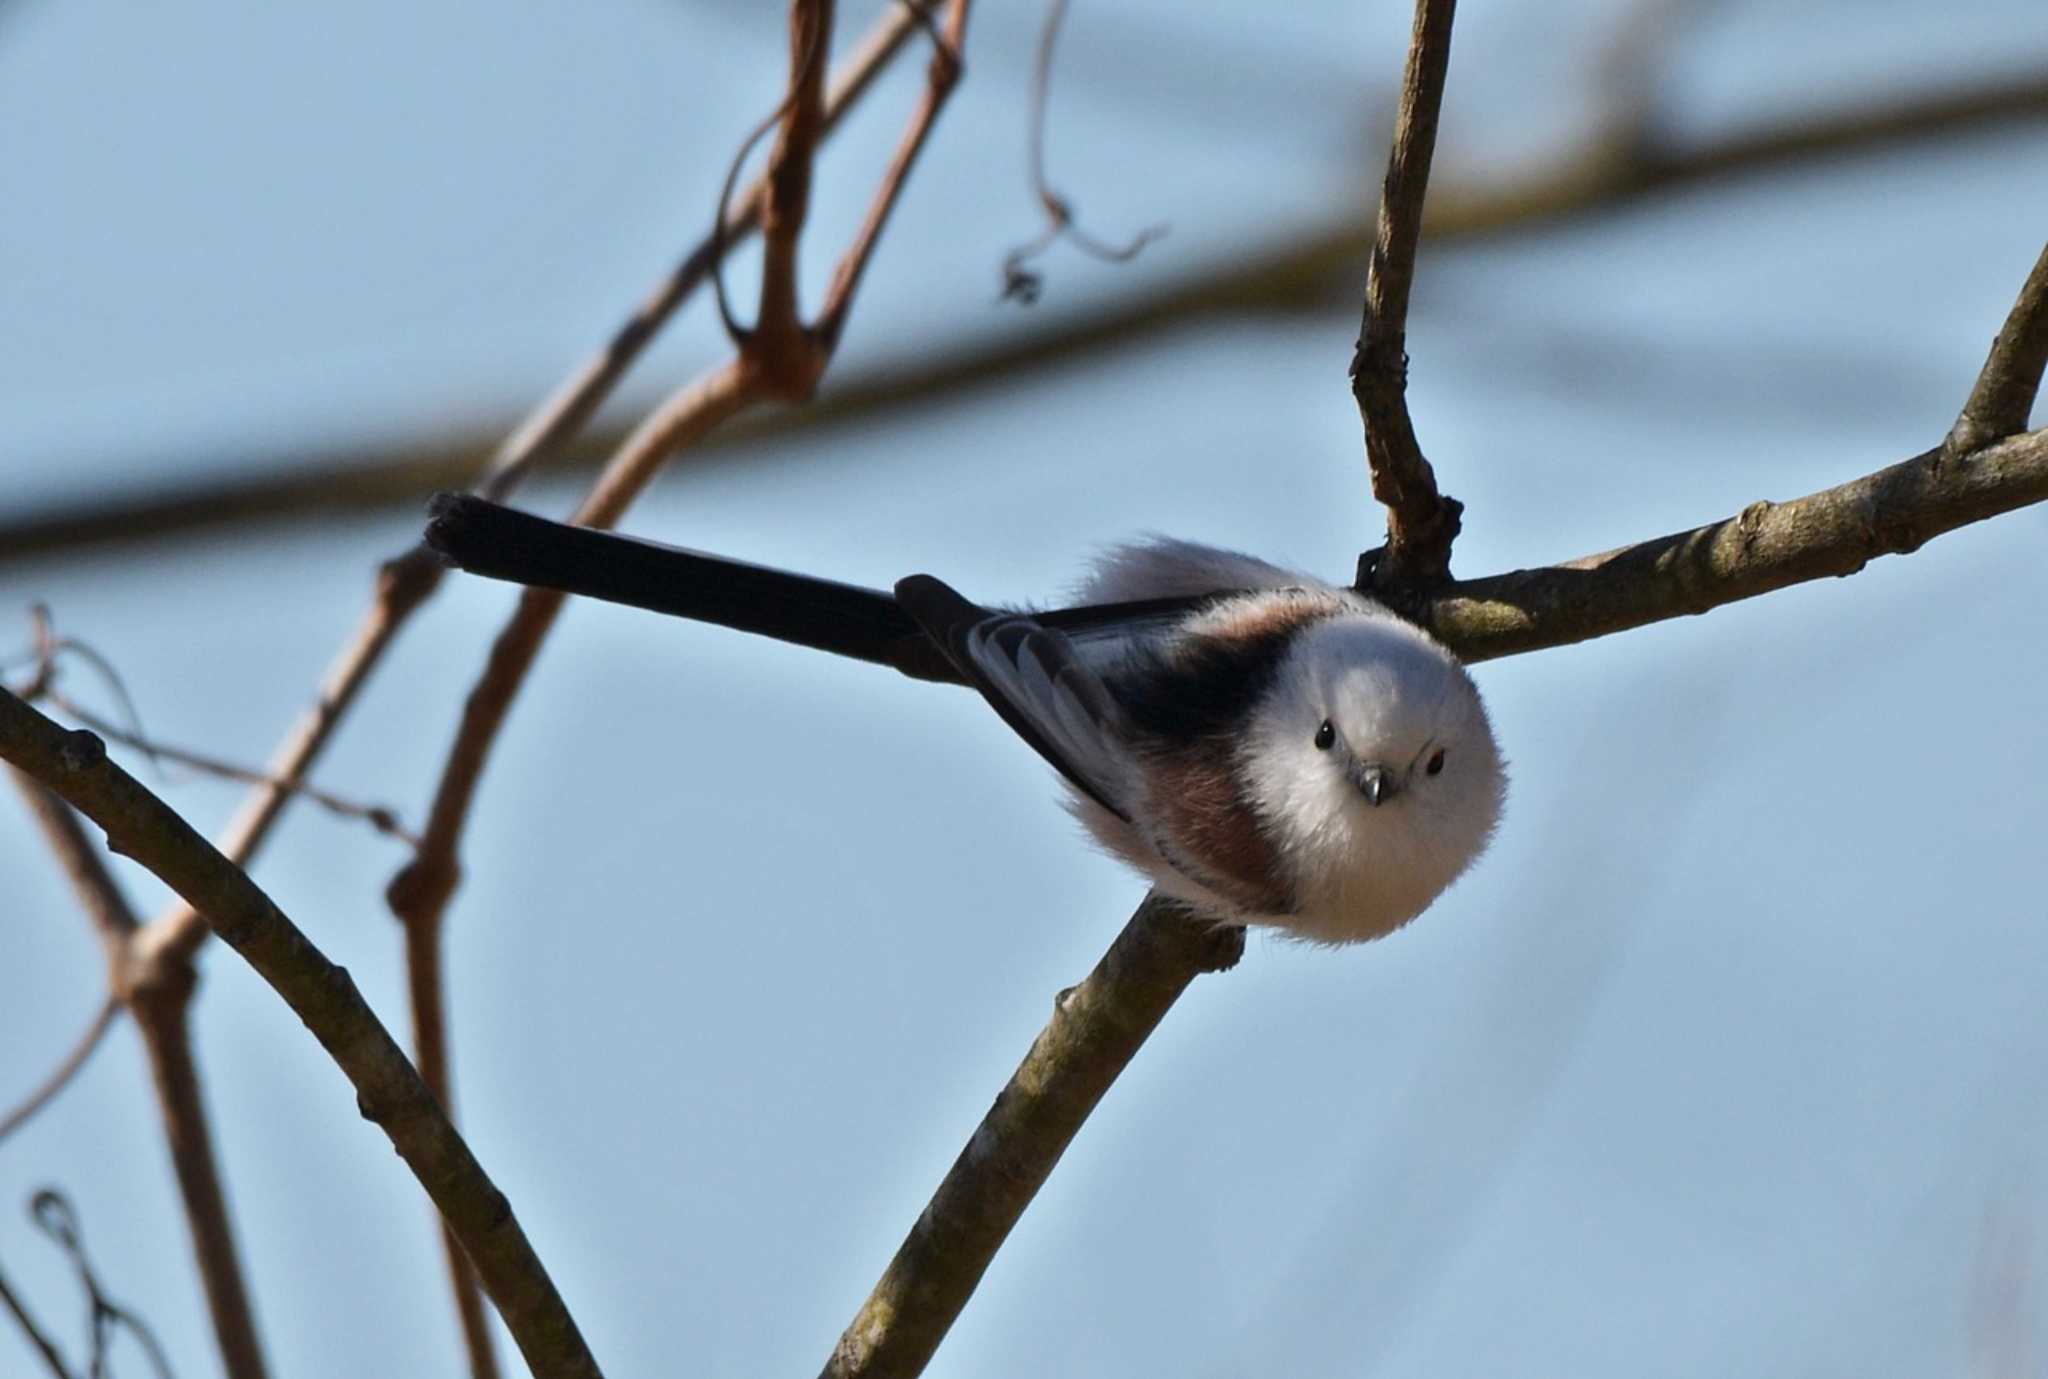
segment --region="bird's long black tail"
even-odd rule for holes
[[[458,568],[484,576],[548,588],[724,626],[892,667],[918,678],[958,681],[960,675],[889,593],[798,575],[602,531],[558,523],[472,496],[442,493],[433,498],[425,538],[429,546]]]

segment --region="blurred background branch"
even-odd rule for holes
[[[564,384],[561,396],[516,428],[518,443],[503,446],[484,434],[312,457],[246,474],[212,476],[160,492],[124,492],[84,504],[0,517],[0,564],[254,521],[311,520],[345,511],[418,501],[438,489],[461,488],[496,454],[498,476],[522,475],[534,456],[553,453],[564,470],[594,467],[625,440],[623,429],[578,431],[654,332],[700,279],[709,244],[698,247],[644,310],[622,327],[617,340]],[[1437,246],[1550,230],[1562,222],[1618,212],[1650,198],[1717,182],[1864,157],[2048,118],[2048,71],[1986,78],[1787,119],[1771,127],[1680,144],[1654,126],[1607,129],[1548,167],[1470,185],[1448,180],[1432,191],[1423,231]],[[897,409],[935,405],[949,396],[1062,364],[1203,318],[1304,310],[1348,294],[1361,230],[1355,217],[1329,226],[1297,229],[1053,320],[1004,316],[1000,332],[938,343],[902,366],[851,370],[807,408],[735,423],[694,451],[703,459],[774,435],[870,423]],[[502,498],[510,484],[493,479],[481,491]],[[842,78],[850,100],[866,89],[849,74]]]

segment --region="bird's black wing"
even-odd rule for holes
[[[935,577],[914,574],[895,585],[896,600],[1014,731],[1088,797],[1129,823],[1140,783],[1121,708],[1064,633],[1029,614],[994,611],[975,605]]]

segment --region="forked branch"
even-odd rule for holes
[[[2048,360],[2048,247],[2044,247],[1994,343],[1985,365],[1944,447],[1949,455],[1961,455],[2026,430]]]

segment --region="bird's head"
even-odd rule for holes
[[[1275,681],[1253,714],[1243,769],[1264,827],[1290,863],[1304,908],[1332,907],[1346,914],[1344,938],[1353,925],[1384,933],[1422,910],[1483,851],[1500,817],[1505,791],[1504,769],[1483,704],[1469,675],[1450,653],[1419,629],[1388,614],[1359,612],[1321,620],[1295,636]]]

